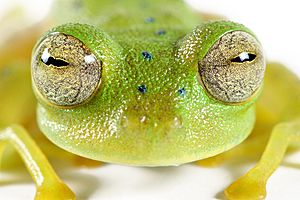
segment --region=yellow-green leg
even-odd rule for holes
[[[33,179],[36,185],[37,189],[35,199],[42,200],[64,200],[75,199],[74,193],[62,182],[53,169],[47,159],[36,144],[31,138],[27,132],[21,126],[14,125],[0,131],[0,140],[2,144],[4,142],[8,145],[12,145],[17,151],[20,155]]]
[[[287,148],[291,143],[300,140],[300,119],[291,122],[281,123],[274,127],[270,138],[266,148],[259,162],[250,171],[230,185],[225,191],[226,197],[231,200],[249,200],[264,199],[266,195],[266,183],[268,179],[280,164],[283,158]]]

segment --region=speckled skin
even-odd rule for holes
[[[76,14],[69,17],[63,17],[57,20],[58,24],[64,24],[56,27],[48,33],[59,32],[76,37],[84,43],[96,56],[102,63],[102,71],[101,84],[94,96],[83,104],[69,108],[56,106],[51,104],[39,94],[35,85],[33,87],[38,99],[38,123],[43,133],[58,146],[76,154],[93,159],[107,162],[146,166],[155,166],[176,165],[213,156],[233,147],[243,141],[249,134],[253,127],[255,119],[254,103],[258,94],[246,102],[236,105],[232,105],[219,101],[208,95],[199,81],[198,64],[211,46],[224,34],[234,30],[247,32],[253,35],[248,29],[241,25],[230,22],[221,22],[202,25],[202,21],[181,2],[166,1],[164,5],[155,1],[118,1],[111,3],[104,1],[93,3],[77,1],[77,4],[68,4],[70,8],[76,10]],[[138,86],[145,86],[147,90],[143,93],[138,90]],[[66,3],[62,2],[60,7],[65,9]],[[55,12],[61,12],[58,7]],[[142,52],[148,52],[147,56]]]

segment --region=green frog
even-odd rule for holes
[[[275,63],[266,63],[261,44],[253,32],[243,25],[229,21],[221,20],[216,16],[197,13],[191,10],[181,1],[168,0],[162,1],[151,0],[111,1],[75,0],[69,1],[65,0],[55,4],[45,25],[38,29],[25,30],[24,34],[0,50],[0,91],[1,95],[0,140],[0,148],[1,152],[10,147],[14,147],[23,160],[37,187],[35,199],[75,199],[75,195],[63,181],[58,177],[44,154],[51,157],[65,156],[70,159],[81,155],[82,162],[88,162],[84,158],[110,163],[138,166],[168,166],[194,162],[198,164],[209,164],[235,157],[241,157],[263,151],[261,159],[256,166],[226,189],[225,194],[228,199],[263,199],[266,195],[265,187],[267,180],[280,163],[288,146],[299,139],[300,123],[300,80],[282,65]],[[63,149],[75,155],[62,153]],[[245,140],[245,143],[233,148]],[[3,160],[12,159],[3,156]]]

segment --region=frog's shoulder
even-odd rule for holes
[[[267,64],[266,72],[264,82],[264,88],[261,96],[257,103],[257,121],[256,126],[260,126],[273,125],[281,121],[292,120],[290,119],[299,117],[300,109],[300,81],[296,74],[290,71],[287,67],[279,63],[273,62]]]

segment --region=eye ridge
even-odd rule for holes
[[[53,57],[49,57],[46,59],[41,58],[41,61],[45,64],[49,66],[50,65],[52,65],[58,67],[68,66],[69,64],[69,63],[61,59],[57,59]]]
[[[245,52],[243,52],[236,57],[232,59],[231,58],[231,62],[242,63],[246,62],[250,62],[254,60],[256,57],[256,55],[251,53]]]

